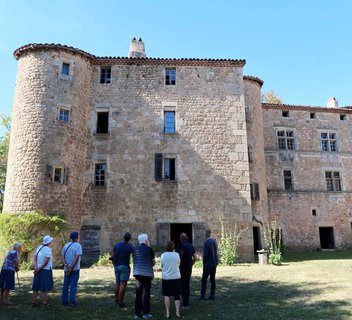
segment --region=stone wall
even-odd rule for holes
[[[350,124],[351,118],[350,109],[326,109],[302,108],[296,109],[283,106],[281,109],[263,108],[263,115],[265,126],[264,134],[269,204],[269,210],[272,217],[277,217],[283,229],[283,241],[290,249],[316,249],[321,247],[319,232],[319,228],[326,227],[333,227],[335,249],[349,249],[351,245],[351,228],[352,208],[351,203],[352,149],[349,139],[352,133]],[[279,127],[294,131],[295,141],[295,150],[278,150],[276,132]],[[331,132],[336,133],[337,141],[337,152],[321,151],[320,132]],[[325,171],[340,172],[342,191],[327,191]],[[292,170],[294,191],[284,191],[284,170]],[[289,117],[282,117],[282,109],[289,112]],[[347,115],[346,120],[341,120],[340,115]],[[311,119],[311,113],[315,113],[315,117]]]

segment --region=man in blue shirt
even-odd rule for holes
[[[74,231],[70,235],[71,242],[69,242],[63,247],[62,252],[62,259],[64,263],[64,279],[62,291],[62,305],[76,306],[76,296],[79,277],[80,271],[80,262],[82,254],[82,247],[78,241],[79,237],[78,232]],[[69,290],[70,291],[69,298],[68,295]]]
[[[123,302],[124,297],[126,289],[127,281],[129,280],[130,272],[130,257],[133,252],[133,246],[129,242],[131,238],[131,234],[127,232],[123,237],[124,241],[115,244],[112,255],[111,259],[113,263],[114,267],[116,281],[115,288],[115,296],[116,304],[118,304],[120,308],[126,308],[126,306]]]
[[[133,259],[134,267],[133,274],[136,280],[135,310],[135,314],[134,319],[144,317],[142,318],[146,319],[154,317],[150,313],[150,298],[151,282],[154,276],[153,267],[155,263],[155,257],[153,249],[149,245],[148,237],[147,234],[140,234],[138,237],[139,244],[134,248]]]
[[[211,236],[211,231],[206,229],[205,235],[207,239],[204,243],[203,252],[203,271],[201,283],[201,295],[200,299],[204,301],[206,292],[207,280],[209,276],[210,278],[211,287],[210,296],[207,298],[210,300],[215,300],[215,291],[216,285],[215,280],[216,268],[218,264],[218,247],[216,242]]]

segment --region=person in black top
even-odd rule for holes
[[[190,279],[191,277],[193,264],[199,259],[192,244],[188,242],[188,237],[186,233],[181,233],[180,238],[180,242],[177,246],[175,251],[179,253],[181,259],[180,268],[181,277],[182,295],[183,309],[189,309],[190,285]]]
[[[205,235],[207,239],[204,243],[203,252],[203,271],[201,283],[201,295],[200,299],[204,301],[206,292],[207,280],[210,275],[211,290],[210,293],[209,300],[215,300],[215,291],[216,285],[215,280],[216,268],[218,264],[218,247],[216,242],[211,236],[211,231],[206,229]]]
[[[115,244],[112,255],[111,259],[114,265],[115,276],[116,280],[115,289],[115,296],[116,304],[118,304],[120,308],[126,308],[126,306],[123,302],[124,297],[127,283],[130,275],[130,267],[129,263],[130,261],[130,257],[133,252],[133,246],[129,242],[131,238],[131,234],[127,232],[124,236],[124,241]]]

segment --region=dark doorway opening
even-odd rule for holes
[[[254,250],[254,254],[257,255],[258,255],[257,250],[263,249],[262,248],[261,244],[260,227],[253,227],[253,234]]]
[[[320,240],[320,244],[322,249],[334,249],[335,247],[334,242],[334,238],[333,227],[320,227],[319,230]]]
[[[188,242],[193,243],[192,232],[192,225],[190,222],[189,224],[183,223],[172,223],[170,226],[170,238],[175,244],[176,247],[179,242],[180,242],[180,234],[184,232],[185,233],[187,234],[188,238]]]

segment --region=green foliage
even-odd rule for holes
[[[283,260],[282,253],[282,246],[281,242],[282,236],[282,232],[280,228],[278,228],[278,224],[276,220],[272,221],[271,221],[263,228],[264,230],[264,237],[267,249],[269,250],[269,263],[275,265],[281,265]]]
[[[49,234],[55,237],[61,237],[62,241],[64,241],[63,235],[66,225],[66,221],[57,216],[48,216],[38,212],[23,212],[25,213],[13,214],[0,214],[0,245],[1,251],[9,250],[14,242],[21,242],[23,246],[22,261],[27,261],[26,256],[35,249],[42,240],[43,235]]]
[[[94,264],[93,263],[93,267],[111,267],[112,265],[112,263],[110,259],[109,261],[110,256],[111,256],[109,252],[105,252],[99,256],[99,260]]]
[[[220,218],[220,223],[221,229],[219,249],[220,257],[222,264],[229,265],[234,265],[238,256],[238,247],[241,234],[248,228],[243,229],[239,231],[237,229],[237,224],[235,224],[234,230],[230,231],[225,230],[224,222],[222,216]]]
[[[0,212],[2,212],[3,204],[3,195],[5,187],[5,183],[7,167],[7,163],[9,146],[9,142],[11,123],[11,119],[10,117],[5,115],[6,114],[0,114],[0,126],[4,127],[6,130],[4,134],[0,139]]]

